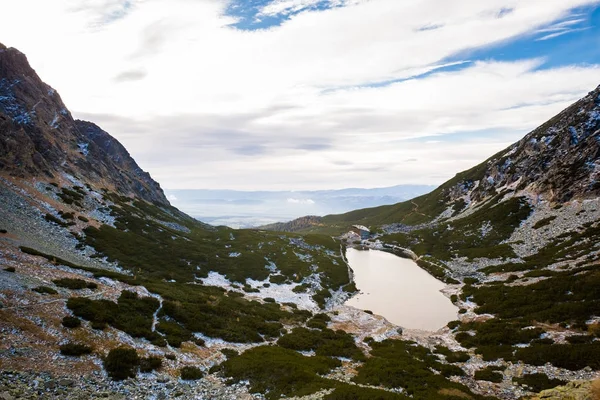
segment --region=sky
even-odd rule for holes
[[[95,122],[125,145],[137,162],[167,189],[303,190],[390,186],[400,184],[439,184],[506,147],[600,84],[600,0],[117,0],[0,0],[3,17],[0,26],[0,43],[22,50],[43,80],[55,88],[75,117]]]

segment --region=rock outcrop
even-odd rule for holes
[[[472,201],[478,201],[505,190],[525,190],[538,195],[552,202],[561,203],[577,198],[594,198],[600,196],[600,85],[598,88],[511,146],[470,171],[476,173],[452,186],[448,192],[453,194],[455,198],[467,193]]]
[[[600,382],[596,381],[595,382],[585,381],[574,381],[562,386],[551,389],[545,390],[539,393],[539,395],[533,397],[529,400],[600,400]]]

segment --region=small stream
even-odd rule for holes
[[[344,304],[363,310],[370,310],[375,314],[383,316],[390,322],[407,329],[416,329],[430,331],[435,331],[443,327],[450,321],[457,319],[457,307],[452,304],[450,300],[439,291],[447,285],[432,276],[422,269],[412,260],[399,257],[393,254],[381,251],[371,250],[366,251],[349,248],[346,253],[347,260],[354,273],[354,280],[360,293],[349,300]]]

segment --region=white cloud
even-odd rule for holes
[[[569,14],[576,7],[599,2],[591,0],[424,0],[417,2],[390,0],[352,1],[347,6],[324,11],[307,11],[294,15],[279,27],[251,32],[231,28],[234,19],[223,15],[229,3],[225,0],[89,0],[83,3],[73,0],[0,0],[3,11],[9,16],[0,25],[0,40],[25,52],[44,80],[56,88],[76,116],[91,118],[124,143],[140,164],[167,188],[293,189],[391,185],[401,183],[437,183],[495,152],[545,120],[600,83],[597,66],[576,66],[537,71],[543,60],[525,60],[510,63],[476,62],[457,72],[436,72],[426,77],[380,86],[371,84],[404,79],[440,68],[447,57],[555,27],[548,35],[575,27],[581,17]],[[263,11],[279,14],[312,6],[314,0],[274,0]],[[425,143],[419,139],[433,136],[436,143]],[[417,158],[418,162],[404,163],[398,160]]]
[[[286,203],[295,204],[311,205],[315,204],[315,201],[311,199],[304,199],[288,198]]]

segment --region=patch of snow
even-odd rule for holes
[[[229,255],[230,258],[236,258],[241,256],[242,254],[238,252],[230,252]]]
[[[511,149],[506,153],[505,152],[504,157],[509,157],[516,153],[517,149],[517,146],[515,145],[513,145]]]
[[[264,283],[269,283],[269,280],[259,281],[251,279],[247,279],[245,283],[254,288],[259,290],[259,292],[249,294],[248,297],[256,297],[262,299],[269,297],[275,299],[279,303],[295,303],[299,308],[314,311],[319,309],[317,305],[312,298],[310,293],[296,293],[292,290],[299,285],[298,283],[284,284],[275,284],[271,283],[269,287],[264,287]]]
[[[50,88],[47,93],[48,93],[48,95],[52,97],[55,93],[55,90],[51,88]]]
[[[56,112],[54,116],[54,117],[50,124],[51,127],[55,129],[57,129],[59,127],[58,122],[59,116]]]
[[[571,136],[571,140],[572,144],[577,145],[579,141],[579,135],[576,129],[572,125],[571,127],[570,125],[569,130]]]
[[[294,253],[300,260],[305,262],[309,262],[312,260],[312,256],[308,254],[303,254],[295,252]]]
[[[488,235],[493,229],[492,225],[491,225],[490,221],[485,221],[487,222],[483,223],[480,229],[480,233],[482,237],[484,237]]]
[[[230,288],[232,284],[225,276],[217,272],[211,271],[206,278],[201,278],[202,283],[207,286],[215,286],[225,288]]]
[[[265,261],[266,260],[268,264],[266,265],[265,266],[266,269],[274,273],[279,271],[275,263],[274,262],[269,260],[265,257]]]
[[[89,144],[87,143],[78,143],[78,147],[79,147],[81,153],[85,156],[86,156],[89,154],[89,150],[88,148]]]

